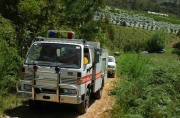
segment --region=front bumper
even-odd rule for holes
[[[24,90],[21,88],[20,90],[20,88],[23,82],[24,83],[31,83],[26,81],[21,80],[17,85],[16,87],[17,89],[17,97],[28,99],[36,100],[45,101],[52,102],[63,103],[76,104],[80,104],[82,102],[81,97],[81,95],[79,95],[78,88],[76,86],[65,84],[59,84],[60,89],[61,88],[65,88],[74,89],[77,91],[77,95],[61,95],[61,93],[52,94],[48,93],[37,93],[32,91],[34,90],[30,91]],[[34,85],[33,87],[35,87]]]

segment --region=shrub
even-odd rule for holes
[[[15,27],[10,20],[3,18],[0,14],[0,40],[3,39],[7,41],[7,43],[14,46],[16,42],[15,38],[16,36]]]
[[[160,30],[158,31],[152,35],[152,36],[148,42],[147,47],[148,52],[151,53],[155,52],[159,52],[164,48],[166,43],[169,38],[169,37],[168,33],[163,30]]]
[[[145,48],[146,47],[145,42],[138,40],[134,40],[136,41],[132,41],[128,43],[124,44],[124,46],[123,51],[126,52],[134,52],[132,51],[138,52],[143,51]]]
[[[180,94],[180,89],[179,85],[180,81],[179,79],[180,73],[179,75],[180,62],[173,60],[165,60],[163,57],[163,60],[153,58],[150,62],[148,59],[149,55],[144,55],[130,54],[122,55],[118,61],[120,61],[120,65],[118,65],[118,71],[122,76],[123,80],[117,84],[117,86],[114,91],[116,95],[116,105],[114,106],[113,113],[114,111],[113,117],[126,117],[131,118],[135,117],[144,118],[149,117],[147,118],[172,117],[179,117],[180,113],[180,100],[179,102]]]
[[[114,117],[129,117],[134,115],[140,117],[141,117],[140,110],[142,109],[132,109],[135,108],[139,104],[134,101],[140,99],[143,91],[143,87],[146,86],[144,81],[146,81],[146,78],[151,75],[149,75],[150,71],[148,67],[147,69],[147,64],[151,61],[147,58],[141,58],[143,57],[139,54],[134,54],[136,53],[130,54],[132,53],[125,53],[127,54],[122,54],[120,58],[116,61],[118,61],[117,73],[118,71],[117,75],[126,80],[117,84],[117,88],[113,91],[116,93],[116,97],[117,103],[115,107],[114,108]],[[138,111],[139,113],[139,114],[137,113]],[[133,114],[134,112],[135,114]],[[135,112],[136,110],[136,113]]]
[[[117,76],[122,76],[122,78],[133,79],[139,78],[143,78],[143,77],[147,76],[147,71],[148,71],[146,67],[146,64],[149,63],[150,60],[147,58],[142,58],[141,54],[131,53],[128,53],[121,55],[122,56],[118,59],[119,63],[118,68],[117,68],[120,73],[116,73],[119,75]]]
[[[174,54],[178,54],[176,55],[180,56],[180,49],[175,48],[172,52]]]
[[[177,36],[180,37],[180,30],[178,30]]]
[[[180,42],[178,42],[174,44],[173,47],[173,48],[177,48],[180,49]]]
[[[14,48],[9,46],[4,40],[0,40],[0,70],[0,92],[2,93],[13,92],[13,88],[14,89],[16,84],[15,83],[15,82],[18,78],[19,70],[21,63],[21,59],[18,55],[17,50]]]
[[[171,52],[174,54],[178,54],[176,55],[180,56],[180,42],[178,42],[174,44],[173,47],[174,48],[176,48]]]

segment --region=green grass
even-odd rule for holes
[[[108,46],[107,47],[109,50],[113,52],[118,51],[124,50],[125,51],[130,51],[134,50],[135,51],[144,50],[146,48],[147,40],[149,40],[151,36],[153,33],[153,31],[146,30],[142,29],[128,27],[118,26],[113,25],[113,27],[112,25],[114,39],[112,40],[110,40],[106,42]],[[111,39],[110,37],[109,39]]]
[[[3,96],[5,95],[0,95],[0,116],[2,116],[4,114],[5,110],[11,109],[16,107],[22,104],[21,100],[22,101],[21,99],[16,97],[17,96],[13,94],[9,94],[7,95]]]
[[[124,51],[129,52],[134,51],[139,52],[143,51],[147,49],[147,44],[148,40],[158,31],[153,31],[142,29],[137,28],[127,27],[113,25],[109,28],[112,28],[113,32],[112,31],[113,38],[113,40],[109,40],[112,39],[111,37],[107,37],[110,39],[105,42],[106,43],[104,48],[110,49],[109,50],[109,52],[114,52],[118,51],[122,52]],[[173,34],[168,34],[169,36],[167,43],[171,43],[171,45],[173,45],[175,41],[176,43],[177,37]]]
[[[158,54],[133,54],[127,53],[129,54],[123,54],[118,60],[118,74],[124,80],[117,84],[117,88],[113,91],[116,95],[116,104],[113,109],[113,118],[140,118],[149,117],[153,118],[166,117],[179,117],[180,113],[180,100],[179,102],[180,96],[180,74],[179,70],[180,66],[180,63],[177,56],[170,53]]]

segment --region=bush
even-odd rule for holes
[[[133,79],[139,78],[143,78],[143,77],[147,76],[147,71],[148,71],[146,67],[146,63],[149,63],[150,60],[147,58],[141,58],[143,57],[139,54],[133,53],[128,53],[121,55],[121,56],[118,61],[119,61],[119,64],[117,69],[119,70],[117,71],[121,73],[118,73],[118,76],[122,76],[122,78]]]
[[[180,42],[178,42],[174,44],[173,47],[173,48],[177,48],[180,49]]]
[[[176,55],[180,56],[180,49],[175,48],[172,52],[174,54],[178,54]]]
[[[132,41],[128,43],[124,44],[124,46],[123,51],[126,52],[134,52],[132,51],[138,52],[143,51],[145,48],[146,47],[145,42],[138,40],[134,40],[136,41]]]
[[[15,27],[11,22],[11,21],[4,18],[0,15],[0,40],[3,39],[7,41],[7,43],[14,46],[16,42],[15,38],[16,36]]]
[[[176,55],[180,56],[180,42],[178,42],[174,44],[173,47],[174,48],[176,48],[171,52],[174,54],[178,54]]]
[[[168,61],[163,58],[162,62],[159,58],[157,62],[154,57],[150,62],[147,58],[150,56],[148,55],[126,54],[120,57],[119,62],[120,60],[120,65],[118,65],[118,71],[122,76],[123,80],[118,84],[114,91],[116,95],[116,104],[113,110],[113,117],[124,117],[131,118],[135,117],[144,118],[149,117],[147,118],[172,117],[178,117],[180,114],[180,100],[179,102],[180,94],[180,81],[179,79],[180,75],[179,71],[180,63],[174,60]]]
[[[169,37],[168,33],[163,30],[160,30],[158,31],[152,35],[152,36],[148,42],[147,47],[148,52],[151,53],[155,52],[159,52],[163,50],[167,41],[169,38]]]
[[[180,37],[180,30],[178,30],[177,36]]]
[[[2,93],[13,92],[13,89],[15,89],[15,81],[18,79],[19,69],[21,66],[21,59],[18,54],[16,49],[12,47],[9,46],[6,42],[7,41],[1,40],[0,41],[0,71],[0,92]]]

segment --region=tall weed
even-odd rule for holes
[[[19,70],[21,69],[19,69],[21,65],[21,59],[18,54],[16,49],[12,47],[9,46],[6,42],[7,41],[1,40],[0,41],[0,95],[2,94],[6,94],[10,92],[13,93],[15,90],[16,81],[18,78]]]
[[[127,53],[122,55],[121,56],[118,60],[119,65],[118,66],[118,72],[120,73],[116,73],[119,75],[117,76],[122,76],[122,78],[131,79],[142,78],[146,78],[144,77],[149,75],[147,75],[149,70],[148,70],[147,66],[150,61],[148,58],[144,58],[140,55],[142,54],[131,53]]]
[[[180,62],[175,59],[169,59],[169,56],[167,59],[154,57],[150,59],[150,55],[128,54],[123,54],[119,59],[118,72],[124,80],[117,84],[115,91],[116,95],[116,104],[114,108],[114,113],[113,117],[125,117],[129,118],[140,117],[138,118],[144,117],[149,118],[170,117],[176,117],[180,116],[180,99],[179,101],[180,95],[180,75],[179,70],[180,66]]]

